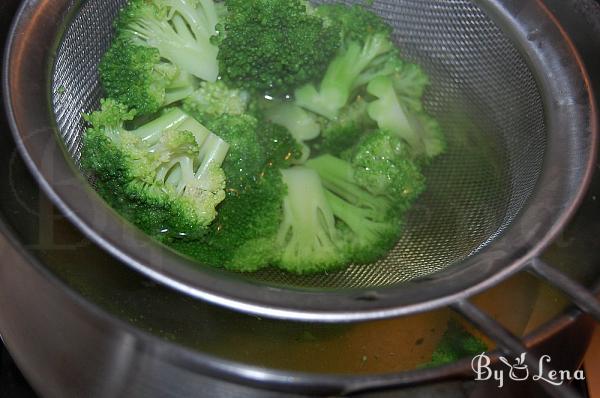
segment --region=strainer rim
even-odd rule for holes
[[[535,25],[541,32],[540,36],[553,45],[528,54],[523,43],[528,40],[526,32],[511,30],[512,26],[502,26],[510,33],[530,65],[568,56],[572,63],[560,67],[573,72],[574,81],[561,82],[571,99],[577,99],[580,103],[555,104],[561,111],[579,107],[589,109],[589,127],[585,116],[563,119],[571,128],[566,130],[586,131],[589,143],[582,154],[587,160],[584,172],[579,171],[575,192],[570,193],[565,200],[546,198],[542,202],[554,209],[562,209],[558,214],[554,214],[537,233],[520,231],[529,238],[510,248],[498,246],[533,208],[539,208],[543,203],[532,200],[541,194],[536,190],[504,236],[459,266],[444,273],[433,282],[424,278],[416,282],[407,282],[400,287],[346,290],[335,292],[316,292],[270,287],[246,281],[234,279],[228,273],[226,281],[221,271],[205,267],[199,269],[190,261],[153,242],[148,247],[149,238],[132,226],[123,222],[88,185],[80,174],[68,163],[53,126],[45,122],[36,129],[26,129],[26,134],[22,134],[18,127],[27,123],[23,118],[17,119],[15,103],[18,91],[13,89],[14,80],[9,78],[14,72],[14,50],[27,51],[26,34],[18,30],[26,25],[27,12],[34,12],[41,1],[27,2],[21,8],[12,27],[6,49],[3,79],[4,97],[10,126],[19,151],[40,186],[61,212],[88,237],[121,261],[156,281],[194,297],[239,311],[277,318],[309,321],[344,322],[385,318],[430,310],[469,296],[495,284],[517,271],[546,247],[571,217],[582,199],[591,178],[597,145],[597,116],[593,95],[585,69],[571,42],[556,20],[539,0],[529,0],[517,3],[507,0],[475,0],[496,22],[523,19],[523,11],[536,11],[551,23]],[[48,98],[49,74],[47,69],[36,78],[43,81],[37,89],[45,91],[43,98]],[[551,94],[558,88],[542,85],[545,106],[553,100]],[[107,229],[99,230],[94,227],[100,214],[100,220],[114,220]],[[137,243],[135,257],[123,246],[124,242]],[[480,264],[483,255],[496,259],[494,264]],[[475,277],[466,273],[478,265],[482,268]],[[49,54],[49,48],[35,48],[42,54]],[[427,291],[428,298],[416,300]],[[41,65],[47,63],[50,57],[42,58]],[[98,206],[89,206],[86,197]]]

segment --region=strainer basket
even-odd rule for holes
[[[426,169],[428,189],[409,213],[403,237],[385,259],[369,265],[352,265],[345,270],[321,275],[297,276],[270,268],[251,274],[238,274],[197,264],[154,242],[107,207],[78,168],[85,123],[80,115],[96,109],[102,94],[97,72],[98,61],[111,42],[112,22],[125,0],[51,1],[27,1],[20,12],[7,51],[5,74],[6,101],[19,150],[49,197],[86,235],[126,264],[156,280],[198,298],[238,310],[265,316],[328,322],[365,320],[413,313],[456,302],[494,284],[530,263],[542,267],[535,257],[549,244],[576,209],[591,174],[596,146],[594,103],[585,72],[571,43],[542,3],[534,0],[378,0],[370,7],[394,27],[394,37],[405,58],[421,64],[432,80],[425,98],[425,108],[440,121],[448,141],[448,151]],[[43,13],[61,24],[30,28]]]

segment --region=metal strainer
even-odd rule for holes
[[[575,209],[589,179],[596,146],[594,107],[586,74],[568,40],[541,2],[534,0],[376,0],[371,8],[394,27],[394,38],[405,57],[422,65],[432,80],[425,99],[426,109],[440,121],[448,141],[448,151],[426,170],[428,189],[409,214],[403,237],[385,259],[369,265],[352,265],[343,271],[311,276],[297,276],[270,268],[253,274],[237,274],[196,264],[151,241],[106,206],[77,169],[85,124],[80,114],[97,109],[102,94],[97,75],[98,61],[111,42],[112,22],[125,0],[51,1],[27,1],[14,28],[6,63],[6,98],[19,148],[42,186],[58,206],[86,234],[125,263],[159,281],[194,296],[243,311],[282,318],[327,321],[363,320],[404,314],[443,305],[487,287],[523,267],[548,244]],[[44,12],[54,16],[62,25],[31,28]]]

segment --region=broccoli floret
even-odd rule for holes
[[[117,37],[103,57],[99,66],[99,72],[102,85],[109,97],[114,99],[136,110],[138,115],[154,113],[162,107],[181,100],[191,94],[196,86],[195,78],[188,73],[181,70],[175,65],[169,62],[162,60],[157,49],[132,44],[129,40]]]
[[[396,51],[392,51],[372,61],[369,65],[356,79],[353,85],[353,89],[357,89],[364,86],[377,77],[382,76],[393,76],[399,74],[414,64],[407,64],[399,58]],[[428,77],[423,74],[426,78]]]
[[[250,184],[242,191],[228,190],[226,198],[219,208],[219,213],[207,232],[199,242],[175,241],[173,247],[177,250],[205,264],[216,266],[222,266],[232,270],[249,272],[256,270],[278,261],[279,253],[275,239],[282,217],[282,203],[286,188],[282,181],[281,173],[276,168],[267,168],[258,180]]]
[[[353,102],[341,109],[337,117],[332,120],[321,117],[322,128],[321,139],[317,146],[320,152],[326,152],[336,156],[340,156],[344,152],[356,144],[363,135],[367,134],[378,125],[369,117],[367,110],[369,105],[362,96],[358,96]]]
[[[320,176],[326,189],[326,195],[334,215],[341,223],[340,229],[344,234],[344,240],[350,244],[353,262],[366,263],[377,260],[391,249],[399,237],[402,226],[401,215],[392,201],[385,197],[372,194],[357,181],[354,168],[351,163],[330,155],[324,155],[310,160],[306,163],[307,167],[314,169]]]
[[[395,91],[392,78],[388,76],[381,76],[370,82],[367,89],[370,94],[378,98],[370,104],[368,108],[369,115],[375,120],[380,128],[391,132],[404,140],[409,144],[414,157],[426,159],[431,159],[444,151],[445,143],[439,124],[432,118],[423,112],[410,111],[408,106],[404,104]]]
[[[299,274],[331,270],[350,262],[350,250],[341,233],[336,226],[336,221],[325,190],[317,173],[313,170],[306,167],[299,166],[282,171],[283,180],[287,187],[287,194],[283,202],[283,219],[277,237],[277,243],[282,248],[278,266],[286,270]]]
[[[454,363],[463,358],[471,358],[480,353],[488,351],[488,347],[486,343],[466,330],[456,319],[450,319],[446,330],[432,355],[430,362],[424,365],[424,367],[433,367],[445,365],[450,363]]]
[[[117,35],[129,40],[134,44],[151,48],[158,50],[160,57],[167,60],[181,69],[201,79],[212,82],[216,81],[219,74],[219,69],[217,59],[218,50],[217,46],[211,43],[211,39],[216,33],[217,16],[213,0],[131,0],[121,12],[117,24]]]
[[[336,3],[338,4],[322,4],[315,9],[316,14],[327,20],[329,24],[333,25],[340,29],[344,41],[349,42],[356,42],[360,44],[364,44],[370,36],[376,33],[381,33],[389,36],[393,29],[383,20],[379,16],[368,10],[364,6],[356,4],[352,6]]]
[[[127,107],[113,100],[102,100],[101,110],[85,116],[90,125],[84,136],[84,145],[82,155],[82,165],[92,176],[99,191],[118,211],[151,236],[164,241],[180,237],[195,238],[200,235],[216,216],[216,207],[225,197],[225,178],[221,165],[228,151],[228,144],[210,132],[188,115],[176,108],[167,111],[157,118],[133,130],[127,130],[123,125],[134,118],[135,111],[129,111]]]
[[[196,91],[183,101],[183,109],[189,113],[202,123],[206,123],[210,120],[224,114],[239,115],[245,113],[247,108],[250,97],[248,93],[244,91],[236,89],[231,89],[223,82],[219,80],[213,83],[207,82],[202,82]]]
[[[259,141],[263,148],[267,160],[267,164],[271,167],[280,168],[286,168],[293,164],[303,163],[307,159],[310,152],[305,145],[301,144],[292,136],[288,130],[281,126],[271,123],[267,121],[261,120],[258,136]]]
[[[350,263],[369,263],[379,258],[392,248],[399,236],[402,224],[398,214],[388,199],[374,195],[359,185],[354,178],[352,164],[327,154],[307,161],[306,167],[300,166],[282,171],[284,180],[288,190],[284,202],[284,215],[277,241],[282,251],[278,266],[286,270],[300,274],[332,270]]]
[[[339,112],[347,103],[357,83],[365,80],[365,75],[373,74],[372,68],[379,69],[382,62],[387,62],[386,57],[396,57],[396,51],[390,37],[390,28],[374,14],[360,6],[356,6],[349,9],[341,5],[324,7],[320,12],[332,21],[333,26],[343,26],[343,44],[337,55],[329,65],[318,87],[311,83],[299,88],[295,92],[295,98],[298,105],[331,119],[335,118]]]
[[[226,115],[210,120],[206,125],[209,130],[220,137],[230,145],[229,152],[222,166],[228,181],[227,186],[231,189],[239,190],[244,188],[249,182],[257,180],[262,172],[267,161],[264,150],[258,138],[258,120],[252,116],[244,114],[240,115]]]
[[[310,155],[310,149],[304,142],[293,135],[294,133],[300,137],[304,137],[315,133],[310,131],[316,127],[311,125],[311,120],[316,121],[316,119],[310,118],[310,115],[302,110],[299,117],[304,120],[299,122],[300,126],[292,133],[294,129],[292,118],[299,115],[294,111],[290,112],[284,112],[280,115],[274,115],[274,109],[276,109],[281,105],[286,103],[274,100],[265,100],[263,97],[250,102],[248,111],[258,119],[260,124],[259,133],[259,139],[265,151],[269,165],[273,167],[282,168],[286,168],[293,164],[301,164],[305,162]],[[275,123],[273,119],[278,119],[279,123]],[[289,103],[292,107],[294,103]],[[321,126],[316,126],[317,130]]]
[[[354,170],[354,178],[358,184],[373,194],[388,197],[399,209],[408,209],[413,202],[425,190],[425,179],[418,166],[408,156],[407,144],[396,136],[384,130],[378,130],[367,135],[353,148],[350,160]]]
[[[401,102],[405,104],[410,111],[419,112],[423,110],[422,99],[425,90],[429,84],[429,78],[418,64],[404,63],[395,73],[388,75],[392,78],[394,88]]]
[[[269,121],[275,124],[285,127],[297,141],[302,142],[314,139],[318,137],[320,133],[320,125],[317,120],[317,116],[303,109],[292,102],[272,101],[264,101],[263,110],[264,117]]]
[[[339,30],[335,27],[326,25],[320,17],[308,13],[306,2],[299,0],[262,0],[258,1],[238,0],[225,0],[228,11],[223,23],[225,29],[219,40],[219,58],[222,77],[228,84],[263,94],[282,95],[292,93],[295,88],[314,79],[320,78],[328,64],[335,54],[340,44]]]

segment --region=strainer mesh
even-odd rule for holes
[[[375,2],[372,8],[394,27],[396,40],[405,57],[421,64],[430,76],[432,84],[426,95],[426,109],[438,119],[443,126],[448,142],[448,151],[427,168],[428,189],[407,217],[404,234],[393,251],[385,259],[370,265],[353,265],[345,270],[325,275],[295,276],[272,269],[245,276],[252,280],[275,285],[322,289],[388,286],[433,274],[474,254],[501,233],[519,211],[532,191],[542,166],[545,144],[545,131],[542,101],[533,75],[516,48],[490,18],[474,3],[464,0],[385,0]],[[84,124],[80,114],[97,108],[102,93],[98,83],[97,68],[101,55],[110,43],[113,20],[124,0],[88,0],[81,8],[66,31],[58,51],[53,76],[53,102],[58,128],[69,152],[78,164]]]

